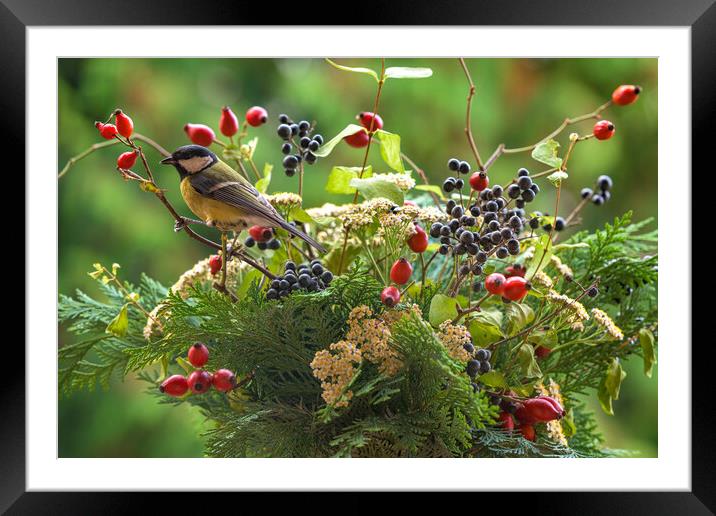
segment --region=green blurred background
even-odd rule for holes
[[[280,172],[281,143],[275,133],[278,113],[319,122],[317,131],[328,139],[353,120],[359,111],[372,109],[376,84],[370,76],[339,71],[320,59],[59,59],[59,167],[99,139],[92,122],[105,119],[118,106],[133,117],[136,131],[151,137],[169,150],[188,142],[182,129],[185,122],[204,123],[216,129],[221,106],[230,105],[240,118],[248,106],[261,105],[269,110],[270,122],[250,132],[260,139],[255,159],[260,168],[265,161],[278,165],[270,191],[296,191],[296,177],[289,179]],[[627,107],[612,106],[603,115],[617,126],[616,137],[604,142],[591,140],[578,146],[569,163],[570,178],[562,196],[560,213],[567,213],[578,201],[579,188],[592,185],[597,175],[608,172],[615,180],[612,201],[601,208],[587,207],[583,216],[585,228],[595,228],[627,210],[633,210],[635,219],[657,216],[657,59],[468,59],[468,66],[478,89],[473,106],[473,131],[484,160],[501,141],[512,147],[533,144],[557,127],[565,117],[586,114],[607,100],[618,84],[639,84],[645,89],[637,103]],[[122,264],[122,276],[135,282],[142,271],[168,285],[208,252],[203,246],[172,230],[173,220],[156,199],[121,181],[113,167],[119,146],[96,152],[79,162],[59,183],[59,288],[68,295],[78,288],[95,295],[94,283],[86,274],[94,262]],[[63,457],[186,457],[202,455],[201,433],[207,424],[195,409],[162,405],[143,392],[144,386],[130,376],[124,383],[117,381],[111,390],[77,394],[59,401],[59,455]],[[387,130],[402,135],[402,150],[437,183],[445,176],[447,158],[454,156],[473,162],[463,133],[467,82],[456,59],[387,59],[387,66],[428,66],[435,72],[430,79],[387,81],[379,108]],[[628,375],[613,417],[604,415],[592,399],[610,447],[640,450],[640,457],[657,455],[657,377],[645,379],[638,357],[625,364]],[[305,206],[316,206],[326,201],[345,202],[350,199],[325,193],[323,186],[332,165],[360,166],[364,151],[340,145],[329,158],[320,161],[306,172]],[[523,165],[536,172],[545,169],[525,154],[502,156],[491,170],[491,182],[504,184]],[[176,172],[156,166],[155,174],[174,205],[190,216],[179,196]],[[554,206],[552,189],[544,188],[537,207],[547,212]],[[349,66],[380,67],[378,59],[338,60]],[[591,120],[570,128],[584,135],[591,131]],[[372,154],[371,161],[382,172],[381,158]],[[60,346],[72,337],[60,329]],[[148,149],[149,162],[157,163],[159,155]],[[557,139],[566,146],[569,129]]]

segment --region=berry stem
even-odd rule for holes
[[[421,168],[412,160],[405,154],[401,152],[401,158],[409,164],[421,178],[425,185],[431,185],[423,169]],[[434,192],[430,191],[428,193],[430,194],[436,205],[440,210],[442,206],[440,199]]]
[[[458,58],[460,64],[464,72],[469,84],[469,90],[467,98],[466,119],[466,123],[465,132],[471,149],[476,161],[477,166],[480,171],[484,171],[485,169],[481,159],[472,133],[471,120],[471,112],[472,100],[475,95],[476,88],[463,57]]]
[[[365,171],[371,145],[373,138],[375,121],[378,115],[378,110],[382,89],[385,82],[385,58],[381,58],[381,72],[374,103],[373,111],[374,115],[371,120],[369,131],[368,130],[370,136],[364,155],[363,161],[358,178],[361,179]],[[339,275],[342,273],[348,241],[348,233],[346,230],[344,237],[337,273]],[[356,189],[353,199],[351,203],[356,204],[359,193]]]
[[[473,312],[480,311],[480,305],[492,295],[488,293],[481,298],[473,305],[465,309],[461,309],[458,304],[457,307],[458,315],[452,320],[452,324],[456,324],[466,315]]]

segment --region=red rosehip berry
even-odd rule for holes
[[[473,190],[478,191],[482,191],[486,189],[489,185],[489,178],[485,172],[474,172],[471,176],[469,180],[470,185]]]
[[[399,285],[403,285],[407,283],[412,275],[413,269],[412,265],[404,258],[401,258],[394,262],[391,268],[390,275],[390,279],[395,283]]]
[[[371,112],[361,112],[356,117],[360,122],[362,126],[366,128],[366,130],[375,132],[376,131],[383,128],[383,123],[382,118],[378,115]]]
[[[212,375],[204,370],[194,370],[189,376],[187,380],[188,385],[192,392],[199,394],[204,393],[208,391],[212,384]]]
[[[381,293],[381,301],[384,305],[388,307],[392,307],[396,305],[400,302],[400,291],[394,286],[385,287]]]
[[[263,107],[255,106],[248,109],[246,113],[246,120],[249,125],[256,127],[262,125],[268,121],[268,112]]]
[[[187,380],[184,376],[176,374],[169,377],[163,381],[159,388],[160,392],[176,397],[179,397],[185,394],[189,388]]]
[[[190,347],[188,351],[188,361],[195,367],[199,368],[203,366],[207,363],[209,356],[209,351],[207,347],[201,342],[197,342]]]
[[[120,110],[116,110],[115,113],[115,120],[117,129],[119,134],[126,138],[128,138],[132,135],[134,126],[132,119]]]
[[[486,277],[485,282],[485,287],[488,292],[494,295],[502,295],[506,279],[503,274],[497,273],[493,273]]]
[[[215,132],[209,127],[202,124],[194,124],[188,123],[184,126],[184,130],[187,134],[190,140],[195,144],[206,147],[210,146],[215,139]]]
[[[536,437],[536,433],[533,425],[529,424],[521,424],[519,428],[524,438],[530,441],[535,441]]]
[[[365,131],[359,131],[354,134],[347,136],[344,139],[348,145],[353,147],[358,148],[366,147],[370,140],[369,134]]]
[[[263,226],[253,225],[255,226],[250,227],[248,231],[251,237],[257,242],[265,242],[269,240],[273,236],[273,232],[272,228]]]
[[[641,91],[641,87],[633,85],[621,85],[616,88],[612,94],[612,100],[615,104],[620,105],[627,105],[632,103],[636,101]]]
[[[239,124],[238,119],[231,109],[227,106],[224,106],[221,111],[219,123],[219,128],[221,133],[225,136],[230,137],[237,133],[239,128]]]
[[[506,267],[504,275],[507,279],[513,276],[517,276],[524,277],[526,273],[526,269],[523,265],[517,264]]]
[[[514,430],[514,421],[511,414],[504,411],[499,414],[498,420],[498,426],[510,431]]]
[[[221,269],[223,264],[222,259],[220,255],[212,255],[209,259],[208,266],[209,264],[210,271],[212,275],[216,275]]]
[[[606,120],[601,120],[595,124],[593,129],[593,133],[596,138],[600,140],[606,140],[612,137],[615,132],[615,127],[610,121]]]
[[[114,124],[105,124],[100,122],[96,122],[95,126],[98,130],[101,136],[106,139],[109,140],[113,139],[118,133],[117,128]]]
[[[540,345],[536,347],[534,351],[534,355],[538,358],[544,358],[548,356],[551,352],[552,351],[550,348]]]
[[[128,170],[132,168],[136,162],[138,151],[129,151],[123,153],[118,156],[117,161],[117,168]]]
[[[525,401],[518,408],[515,414],[521,423],[526,424],[531,424],[539,422],[546,422],[562,418],[564,415],[564,409],[553,399],[545,396],[541,396],[536,398],[532,398]]]
[[[422,227],[417,224],[415,224],[416,233],[409,238],[407,242],[409,247],[413,252],[418,253],[422,253],[426,250],[428,246],[429,240],[428,236],[426,232]]]
[[[213,385],[218,391],[223,392],[227,392],[233,389],[236,385],[236,378],[233,372],[227,369],[218,369],[213,375],[212,379]]]
[[[512,301],[520,301],[526,296],[528,291],[530,288],[529,282],[520,276],[513,276],[506,279],[504,285],[502,293],[503,296]]]

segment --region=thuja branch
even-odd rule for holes
[[[465,62],[463,58],[459,58],[460,64],[469,83],[469,89],[467,98],[466,119],[465,131],[467,139],[476,161],[477,166],[480,171],[484,171],[485,168],[480,157],[479,152],[472,133],[471,120],[471,112],[472,100],[475,94],[476,88]]]

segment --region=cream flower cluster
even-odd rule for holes
[[[465,344],[471,343],[471,336],[468,330],[464,325],[454,324],[450,321],[444,321],[439,327],[438,338],[447,349],[450,356],[456,360],[463,362],[467,362],[471,358],[469,353],[464,348]]]
[[[355,367],[361,363],[361,352],[354,343],[345,340],[332,343],[327,350],[322,350],[316,353],[310,365],[313,371],[313,375],[321,381],[322,397],[327,404],[337,407],[344,407],[348,405],[354,393],[347,388],[355,373]]]
[[[367,360],[377,365],[380,372],[388,376],[394,376],[400,369],[402,365],[396,353],[389,344],[391,334],[388,324],[380,319],[372,318],[372,312],[368,307],[363,305],[353,309],[348,319],[349,330],[346,335],[346,339],[352,342],[360,349]]]
[[[597,308],[593,308],[591,311],[593,317],[596,323],[605,329],[607,333],[615,340],[622,340],[624,337],[623,332],[605,312]]]
[[[581,322],[589,320],[589,314],[583,305],[579,302],[565,295],[559,293],[551,289],[546,296],[547,301],[554,304],[561,305],[565,311],[569,313],[568,321],[573,324],[574,329],[580,329]]]

